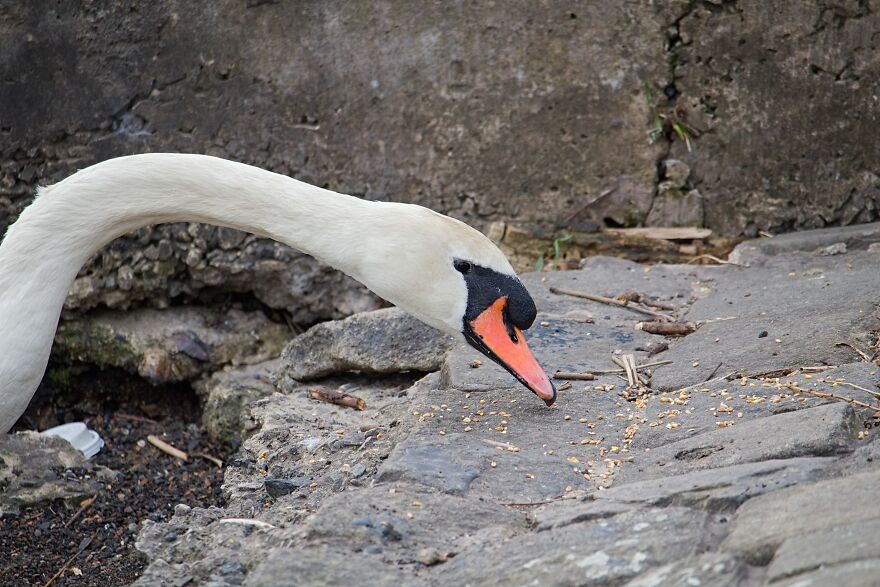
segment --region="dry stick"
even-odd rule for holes
[[[596,379],[596,375],[592,373],[580,373],[564,372],[558,371],[553,375],[554,379],[565,380],[576,380],[591,381]]]
[[[366,402],[362,399],[352,395],[316,386],[309,388],[309,398],[316,400],[352,408],[359,410],[364,410],[367,406]]]
[[[579,373],[575,373],[557,372],[554,376],[555,379],[566,380],[592,380],[599,375],[609,375],[625,373],[625,369],[620,368],[618,369],[608,369],[602,370],[594,369]],[[653,367],[671,364],[672,360],[661,360],[642,364],[635,367],[637,371]]]
[[[160,450],[168,454],[184,461],[188,461],[188,457],[187,453],[182,451],[158,438],[157,436],[151,434],[147,436],[148,442]]]
[[[83,501],[81,506],[78,510],[64,525],[64,527],[68,527],[87,509],[95,502],[97,496],[93,496]]]
[[[715,262],[719,264],[740,266],[740,264],[728,260],[724,260],[710,254],[702,254],[693,258],[686,263],[691,264],[703,259],[707,259]]]
[[[115,416],[128,420],[136,421],[141,422],[157,425],[158,423],[157,421],[149,418],[132,414],[117,412]]]
[[[498,502],[498,505],[511,507],[512,506],[518,506],[522,507],[529,506],[546,505],[560,500],[577,499],[577,497],[569,497],[562,495],[552,497],[545,500],[533,502]]]
[[[223,464],[222,460],[202,452],[194,453],[193,452],[193,456],[201,457],[213,463],[218,467],[222,468]]]
[[[834,346],[846,346],[850,348],[854,351],[860,356],[861,356],[863,360],[867,362],[871,362],[871,358],[865,353],[852,344],[848,342],[837,342]]]
[[[816,397],[823,398],[836,399],[864,408],[870,409],[880,415],[880,406],[871,405],[861,401],[839,395],[829,392],[821,392],[800,387],[792,383],[786,383],[782,386],[794,391],[808,394]]]
[[[520,448],[516,446],[506,442],[502,442],[496,441],[489,439],[480,439],[484,442],[493,446],[497,447],[504,448],[511,452],[519,452]]]
[[[550,292],[560,295],[566,295],[624,308],[628,309],[663,320],[674,321],[673,318],[667,315],[641,306],[586,292],[582,292],[554,287],[549,287]]]
[[[62,566],[42,587],[48,587],[59,577],[64,573],[69,566],[92,542],[97,532],[91,535],[80,547],[75,554],[68,559]]]
[[[624,369],[629,387],[637,387],[637,385],[642,385],[647,386],[648,380],[639,374],[635,362],[634,356],[630,354],[626,354],[619,357],[612,355],[612,361],[619,365]]]
[[[859,385],[853,383],[842,381],[836,381],[823,379],[818,380],[825,383],[843,385],[862,391],[871,395],[875,397],[880,398],[880,392],[873,391]]]
[[[684,336],[693,332],[696,330],[696,325],[692,322],[639,322],[635,328],[651,334],[674,336]]]
[[[624,369],[624,373],[627,383],[628,387],[634,387],[636,383],[635,381],[634,374],[627,361],[616,356],[612,355],[611,359],[615,364]]]

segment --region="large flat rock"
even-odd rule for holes
[[[788,488],[761,496],[747,502],[739,509],[731,527],[730,533],[721,545],[721,549],[739,554],[755,562],[769,561],[778,547],[790,539],[803,537],[815,532],[819,536],[830,537],[829,530],[879,519],[880,515],[876,508],[859,506],[874,503],[880,481],[880,469],[859,474]],[[787,567],[795,566],[790,559],[784,563]]]
[[[622,513],[608,518],[519,537],[493,547],[460,554],[442,567],[440,577],[441,584],[498,586],[534,584],[559,587],[571,585],[600,586],[619,583],[655,566],[663,564],[670,560],[687,558],[699,550],[702,536],[700,530],[706,522],[706,514],[685,508],[672,507]]]
[[[779,257],[755,255],[748,266],[644,266],[616,259],[590,258],[582,270],[524,275],[540,311],[526,337],[546,370],[612,369],[611,352],[633,353],[639,362],[671,357],[673,364],[654,370],[650,393],[624,395],[625,381],[614,373],[561,388],[556,406],[548,407],[499,367],[465,346],[450,350],[439,371],[416,381],[413,375],[376,376],[329,375],[319,384],[361,397],[368,405],[362,412],[309,399],[307,386],[288,376],[280,378],[280,392],[251,402],[242,423],[248,436],[225,474],[226,507],[216,512],[180,511],[167,523],[146,527],[139,544],[155,562],[141,584],[165,576],[214,584],[313,585],[358,583],[406,585],[625,585],[641,587],[712,585],[825,584],[836,573],[857,585],[869,577],[876,554],[871,503],[876,502],[880,445],[870,424],[876,413],[840,398],[876,405],[880,369],[828,335],[754,338],[767,349],[731,335],[695,342],[705,328],[743,329],[744,319],[764,319],[769,311],[784,325],[790,312],[798,328],[820,328],[824,317],[806,320],[804,307],[820,314],[830,285],[808,272],[813,263],[836,262],[828,271],[858,273],[875,264],[861,252],[826,257],[787,253]],[[615,296],[629,289],[672,305],[677,316],[733,319],[710,322],[686,338],[668,339],[635,329],[642,317],[630,310],[550,293],[553,286]],[[870,302],[870,292],[846,275],[848,286],[834,294],[854,304],[838,304],[826,313],[849,324],[847,342],[867,351],[874,318],[857,310]],[[769,292],[752,308],[756,294],[734,301],[724,291],[771,281],[781,267],[800,297],[779,305]],[[728,376],[727,362],[704,370],[705,356],[717,347],[722,357],[740,357],[751,377]],[[673,348],[649,359],[648,344],[666,340]],[[816,366],[822,356],[830,368],[804,372],[790,371],[800,365]],[[660,380],[674,376],[684,384],[658,390]],[[800,280],[816,279],[816,287],[798,286]],[[376,331],[366,338],[368,346],[382,335]],[[837,395],[816,398],[809,391]]]
[[[345,372],[357,372],[371,374],[382,374],[406,372],[430,372],[439,369],[446,353],[453,345],[451,337],[444,335],[396,308],[389,308],[354,315],[343,320],[318,324],[288,343],[283,353],[284,366],[280,372],[280,376],[298,380],[308,380]]]
[[[188,306],[167,308],[163,310],[145,309],[126,311],[102,311],[61,323],[55,337],[53,354],[69,361],[80,361],[104,367],[118,367],[139,375],[155,383],[191,381],[227,366],[256,363],[277,357],[291,335],[285,325],[272,322],[261,312],[246,312],[234,309],[224,312],[205,307]]]
[[[862,426],[861,418],[849,404],[835,403],[812,408],[747,420],[652,449],[631,466],[622,468],[618,481],[666,477],[691,471],[728,466],[752,462],[808,456],[825,456],[850,452],[857,442],[857,435]]]
[[[870,252],[856,252],[843,255],[823,256],[800,254],[764,258],[748,267],[725,266],[714,271],[706,286],[710,291],[709,295],[697,300],[685,315],[689,321],[711,321],[676,343],[659,357],[673,360],[673,365],[659,367],[653,381],[657,388],[670,390],[702,382],[715,373],[722,375],[732,372],[754,374],[795,367],[817,365],[837,365],[857,360],[858,356],[850,348],[837,344],[843,342],[865,347],[870,346],[872,334],[880,325],[876,312],[876,293],[880,287],[880,257]]]

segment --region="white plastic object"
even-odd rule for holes
[[[82,422],[74,422],[47,429],[40,433],[43,435],[60,437],[67,441],[75,448],[79,450],[85,455],[86,459],[90,459],[98,453],[105,444],[103,440],[96,431],[88,429],[86,425]]]

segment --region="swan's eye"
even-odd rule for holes
[[[454,260],[454,268],[458,271],[463,274],[467,274],[471,271],[472,267],[471,263],[466,261],[460,260]]]

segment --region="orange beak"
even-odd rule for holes
[[[546,405],[552,405],[556,398],[556,391],[553,385],[529,349],[521,330],[510,323],[505,313],[507,298],[502,296],[475,318],[467,324],[465,336],[473,346],[506,369],[524,385],[545,401]]]

